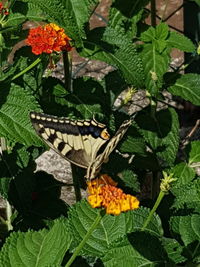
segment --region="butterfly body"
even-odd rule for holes
[[[131,120],[125,121],[120,127],[114,136],[110,140],[110,136],[105,125],[96,121],[95,119],[87,120],[71,120],[67,118],[61,118],[54,116],[44,114],[35,112],[30,113],[31,122],[37,133],[50,147],[63,157],[72,163],[80,167],[87,169],[86,179],[91,179],[95,178],[103,162],[107,160],[109,155],[115,148],[132,122]],[[102,153],[100,153],[101,149],[104,145],[105,147]]]

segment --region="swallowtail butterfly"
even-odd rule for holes
[[[96,121],[95,119],[87,120],[71,120],[67,118],[63,117],[59,118],[60,117],[53,116],[35,112],[30,113],[31,122],[37,133],[50,147],[63,157],[72,163],[83,168],[87,169],[86,179],[91,179],[95,178],[102,164],[107,161],[110,154],[115,148],[131,124],[132,120],[128,120],[124,121],[118,130],[111,139],[110,136],[105,125]],[[104,151],[99,149],[105,144]]]

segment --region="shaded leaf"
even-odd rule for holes
[[[136,233],[128,234],[128,238],[124,238],[118,242],[116,241],[112,243],[110,249],[102,259],[105,266],[131,266],[129,267],[155,266],[159,264],[164,266],[167,261],[168,261],[167,256],[164,250],[160,241],[157,237],[151,235],[143,232],[134,232]]]
[[[177,113],[172,109],[168,109],[162,110],[156,113],[154,120],[149,113],[143,114],[137,116],[136,121],[141,130],[140,131],[144,138],[147,143],[156,155],[160,161],[161,165],[168,166],[173,164],[178,150],[179,140],[179,125]]]
[[[186,100],[189,101],[195,105],[200,105],[200,93],[199,89],[200,85],[200,75],[198,74],[189,73],[181,76],[181,78],[177,79],[175,83],[175,84],[168,88],[168,90],[169,92]]]
[[[187,216],[173,216],[170,221],[170,224],[173,231],[174,232],[180,235],[181,238],[184,243],[185,247],[186,246],[190,244],[195,241],[198,241],[199,244],[200,236],[200,226],[199,222],[200,218],[200,215],[194,214],[193,215]]]

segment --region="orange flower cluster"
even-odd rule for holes
[[[101,175],[100,178],[95,179],[88,182],[88,193],[89,191],[88,201],[93,208],[102,207],[106,208],[106,213],[109,214],[118,215],[122,212],[126,212],[125,211],[137,209],[139,206],[139,202],[137,198],[128,194],[123,193],[121,189],[116,187],[117,183],[112,180],[112,178],[107,175]]]
[[[8,8],[4,7],[3,3],[1,1],[0,3],[0,14],[7,15],[9,14]]]
[[[64,51],[62,50],[70,51],[72,48],[69,42],[71,39],[64,33],[64,29],[56,25],[56,24],[51,23],[49,24],[44,25],[46,26],[41,26],[31,29],[30,29],[28,37],[25,42],[32,47],[32,52],[37,55],[41,54],[42,53],[47,53],[49,54],[53,52],[53,51],[57,52]]]

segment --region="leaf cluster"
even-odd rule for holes
[[[162,22],[155,27],[147,25],[144,20],[146,13],[145,7],[149,1],[131,1],[113,0],[109,9],[109,14],[104,26],[91,29],[90,24],[90,16],[96,12],[97,0],[41,0],[17,0],[10,3],[8,15],[0,18],[0,51],[1,55],[0,84],[0,133],[1,149],[5,141],[6,149],[1,153],[0,164],[0,195],[13,206],[12,218],[7,218],[11,221],[13,232],[4,231],[1,237],[0,266],[64,266],[88,232],[99,211],[90,207],[87,201],[81,201],[70,207],[60,199],[61,188],[64,184],[56,180],[50,175],[43,172],[35,172],[35,160],[46,148],[32,127],[29,116],[31,110],[76,119],[91,119],[94,115],[97,120],[107,125],[112,136],[122,122],[129,117],[126,105],[116,106],[116,102],[126,90],[133,88],[144,92],[149,101],[148,106],[140,108],[128,132],[110,157],[109,162],[102,166],[102,171],[112,176],[126,193],[136,193],[141,202],[141,207],[137,210],[124,213],[118,216],[104,215],[75,260],[74,265],[83,264],[87,266],[157,266],[185,264],[199,264],[200,260],[199,242],[200,238],[199,218],[200,214],[200,183],[195,168],[200,161],[200,141],[190,141],[186,147],[180,146],[179,119],[176,108],[167,106],[158,110],[158,103],[166,101],[164,91],[200,106],[200,75],[195,73],[183,73],[181,67],[171,70],[171,51],[175,49],[192,54],[194,61],[198,56],[195,45],[185,36],[170,30],[169,26]],[[71,78],[59,79],[48,74],[49,57],[45,55],[37,57],[31,53],[31,48],[23,44],[15,53],[13,47],[28,36],[24,26],[29,21],[40,23],[55,23],[64,29],[72,40],[78,54],[88,60],[99,60],[112,66],[113,70],[100,80],[84,76],[78,78],[71,72]],[[158,186],[163,170],[176,179],[170,186],[170,190],[145,229],[143,227],[159,191]],[[71,88],[65,86],[70,79]],[[53,59],[58,62],[59,54]],[[8,57],[13,52],[13,60]]]

